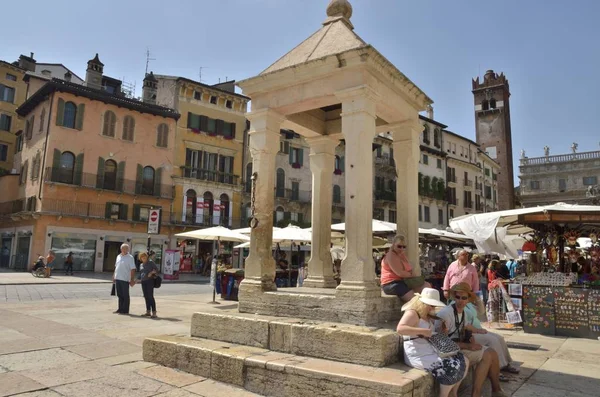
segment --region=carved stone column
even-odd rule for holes
[[[376,131],[376,106],[375,101],[377,94],[367,86],[356,88],[335,93],[342,102],[342,131],[345,141],[345,219],[346,251],[341,268],[341,283],[338,287],[338,292],[347,292],[358,293],[362,296],[381,294],[376,283],[372,250],[373,181],[373,161],[372,146]]]
[[[258,222],[257,228],[252,229],[250,237],[250,252],[245,264],[245,277],[240,285],[239,294],[240,304],[248,293],[253,294],[277,290],[274,282],[275,274],[275,263],[272,253],[272,241],[274,198],[275,164],[280,142],[280,127],[284,117],[270,109],[253,112],[247,115],[251,123],[251,129],[249,133],[249,145],[253,163],[253,171],[257,176],[254,190],[255,210],[254,217]]]
[[[333,176],[335,160],[335,152],[338,142],[327,137],[307,138],[310,148],[310,165],[312,173],[312,227],[311,256],[308,266],[309,276],[304,282],[304,287],[321,288],[335,288],[337,284],[333,276],[332,260],[330,251],[331,239],[331,230],[333,183]]]
[[[421,270],[419,264],[419,247],[418,243],[419,235],[418,204],[419,206],[418,185],[419,159],[420,159],[419,136],[423,129],[422,124],[416,119],[396,125],[392,128],[394,157],[397,175],[397,184],[396,188],[397,198],[396,205],[398,234],[405,234],[409,261],[414,266],[414,275],[421,275]]]

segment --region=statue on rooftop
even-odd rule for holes
[[[576,154],[578,149],[578,144],[575,142],[574,141],[571,147],[572,150],[574,154]]]
[[[550,147],[546,145],[544,148],[544,154],[547,158],[550,154]]]
[[[525,159],[526,157],[526,153],[524,149],[521,149],[521,159]]]

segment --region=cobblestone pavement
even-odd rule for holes
[[[112,284],[107,283],[103,284],[54,284],[32,285],[0,285],[0,302],[12,303],[17,302],[44,301],[53,300],[76,299],[87,299],[91,298],[102,299],[111,299],[110,293]],[[160,289],[155,290],[156,297],[169,295],[200,294],[212,292],[210,285],[194,283],[193,284],[179,283],[168,284],[164,282]],[[132,297],[143,297],[141,287],[139,284],[129,290]]]

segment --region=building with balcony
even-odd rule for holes
[[[530,207],[561,202],[576,204],[600,204],[600,151],[577,152],[577,145],[573,144],[572,153],[568,153],[556,155],[550,155],[550,149],[546,147],[544,156],[531,158],[527,157],[523,154],[520,160],[520,172],[519,176],[520,182],[520,200],[523,207]]]
[[[0,174],[11,172],[13,167],[13,156],[15,152],[15,145],[17,140],[16,133],[22,129],[22,122],[17,115],[16,108],[25,101],[27,90],[27,85],[22,81],[26,71],[15,64],[0,60]]]
[[[150,209],[162,209],[162,234],[152,236],[152,249],[160,256],[175,231],[169,229],[174,193],[172,174],[177,173],[173,164],[176,125],[179,115],[175,110],[127,98],[107,91],[95,83],[102,81],[103,65],[97,57],[89,61],[85,85],[52,78],[15,111],[24,119],[24,126],[13,164],[19,174],[0,177],[0,191],[11,193],[0,198],[0,233],[8,267],[24,269],[30,267],[35,257],[52,249],[56,254],[55,266],[60,269],[68,252],[74,252],[74,270],[111,271],[121,243],[129,242],[133,252],[145,250],[148,242],[147,225]]]
[[[181,115],[176,127],[175,136],[173,182],[175,186],[175,199],[173,207],[172,220],[175,224],[187,226],[206,227],[217,225],[237,228],[241,225],[242,183],[242,169],[247,155],[244,151],[245,132],[247,128],[245,115],[249,98],[235,93],[233,81],[212,86],[181,77],[150,74],[144,80],[143,97],[145,102],[154,103],[177,110]]]

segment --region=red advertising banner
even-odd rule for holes
[[[197,207],[197,209],[203,209],[204,207],[204,202],[202,201],[198,201],[196,205]]]
[[[210,207],[210,203],[208,202],[204,202],[204,207],[205,209],[209,209]]]
[[[180,271],[183,272],[191,272],[192,270],[192,259],[189,257],[187,257],[183,259],[180,265]]]
[[[218,204],[214,204],[213,206],[213,210],[217,212],[219,212],[221,210],[221,206]]]

